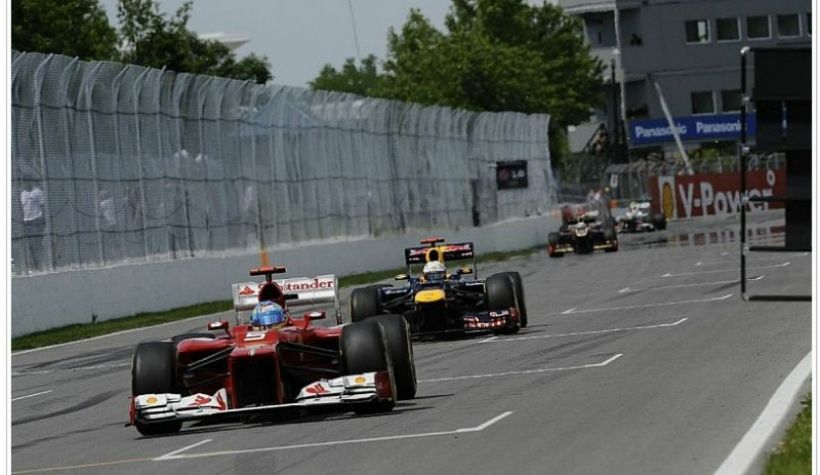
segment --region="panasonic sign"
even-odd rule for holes
[[[733,114],[725,114],[681,117],[674,118],[675,128],[682,141],[737,140],[741,134],[740,113]],[[629,122],[629,133],[631,145],[636,146],[673,142],[674,138],[672,131],[666,119],[653,119],[649,120],[634,120]],[[756,116],[751,112],[748,116],[748,136],[754,136],[756,131]]]

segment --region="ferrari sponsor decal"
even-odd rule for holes
[[[333,279],[321,279],[315,278],[313,279],[308,279],[292,281],[286,280],[278,282],[283,291],[315,290],[320,289],[331,289],[334,287],[334,283]]]
[[[157,398],[153,396],[149,396],[145,401],[146,404],[151,405],[155,404],[159,401],[158,400]]]
[[[202,405],[210,403],[213,399],[209,396],[201,394],[198,394],[196,398],[193,402],[194,405]]]
[[[254,295],[257,292],[248,286],[247,285],[239,291],[238,294],[242,296]]]
[[[219,410],[223,410],[227,409],[227,405],[222,395],[224,391],[224,389],[221,390],[216,393],[216,402],[218,405]]]
[[[306,392],[310,394],[315,394],[315,395],[327,393],[329,392],[327,388],[326,389],[322,383],[317,383],[315,384],[310,386],[305,389]]]
[[[357,376],[356,378],[355,376],[354,383],[357,384],[365,384],[366,380],[367,379],[363,376]]]

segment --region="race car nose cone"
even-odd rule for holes
[[[417,293],[415,297],[415,303],[431,303],[440,301],[445,299],[445,292],[441,289],[429,289],[427,290],[422,290]]]

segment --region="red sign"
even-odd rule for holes
[[[719,216],[738,213],[742,202],[740,192],[740,176],[738,172],[727,173],[665,176],[649,177],[649,187],[652,195],[654,212],[662,212],[669,218],[687,218],[699,216]],[[746,188],[749,197],[768,197],[786,194],[785,169],[748,171]],[[783,207],[779,201],[770,203],[749,203],[747,210],[752,211]]]

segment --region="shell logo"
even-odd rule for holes
[[[150,405],[155,404],[159,401],[158,400],[156,397],[152,396],[151,396],[146,399],[146,403]]]
[[[358,376],[354,378],[354,382],[357,384],[363,384],[366,382],[366,378],[363,376]]]

